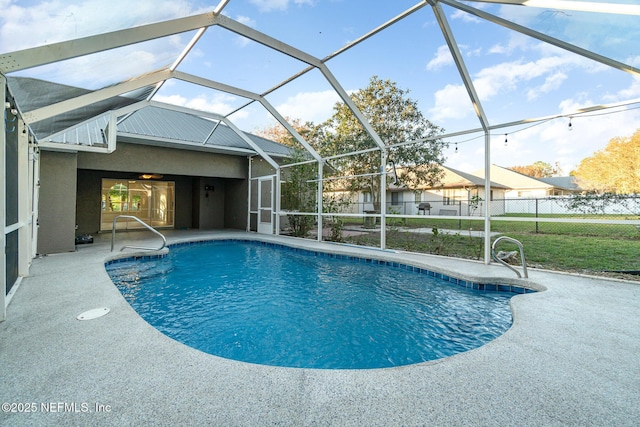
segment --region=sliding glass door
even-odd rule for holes
[[[114,218],[120,215],[135,216],[150,226],[162,228],[170,228],[174,226],[175,201],[175,182],[165,181],[103,179],[101,195],[101,230],[111,230]],[[116,229],[134,229],[144,227],[135,220],[122,218],[116,222]]]

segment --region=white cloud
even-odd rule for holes
[[[186,0],[171,1],[167,0],[137,0],[133,2],[129,0],[87,0],[79,2],[70,2],[54,0],[26,7],[11,3],[3,8],[0,17],[0,51],[7,52],[101,33],[183,16],[193,12]]]
[[[60,0],[54,0],[27,7],[11,2],[4,8],[0,17],[0,52],[10,52],[43,45],[131,27],[187,15],[194,12],[187,0],[137,0],[133,2],[129,0],[87,0],[76,2],[64,2]],[[87,88],[96,88],[128,79],[172,63],[185,45],[181,36],[175,35],[161,40],[156,40],[31,69],[26,71],[25,75]]]
[[[635,55],[637,56],[632,56],[628,58],[627,57],[626,63],[632,65],[636,67],[640,67],[640,55]]]
[[[430,71],[436,70],[449,65],[453,64],[453,58],[449,49],[447,45],[441,45],[437,50],[433,58],[427,63],[426,69]]]
[[[631,99],[640,98],[640,77],[634,77],[630,86],[617,92],[615,95],[609,97],[608,100],[610,102],[614,102],[622,100],[627,100]]]
[[[156,95],[153,99],[156,101],[189,108],[201,111],[209,112],[224,115],[232,111],[234,107],[230,102],[236,99],[232,96],[224,94],[218,94],[211,96],[207,96],[203,94],[198,95],[192,98],[188,98],[181,95],[176,94],[174,95]],[[241,115],[233,117],[242,118],[244,117]]]
[[[539,78],[544,77],[546,82],[530,90],[528,95],[534,97],[536,91],[547,93],[559,89],[564,81],[568,80],[567,73],[578,69],[594,72],[592,61],[588,61],[583,58],[554,50],[554,55],[550,54],[544,55],[535,60],[524,61],[520,60],[500,63],[480,70],[474,77],[474,84],[479,95],[485,102],[497,95],[515,91],[523,91],[522,85],[528,84]],[[605,68],[596,67],[600,70]]]
[[[538,97],[542,94],[550,92],[555,90],[559,88],[562,84],[568,77],[565,73],[557,72],[547,77],[542,85],[532,88],[527,91],[527,99],[532,100]]]
[[[572,125],[569,129],[569,117],[561,117],[542,124],[524,125],[517,128],[492,132],[491,150],[491,162],[503,166],[526,165],[539,160],[554,165],[558,163],[564,174],[568,175],[584,158],[592,156],[595,151],[603,149],[612,138],[619,136],[630,136],[636,131],[640,122],[640,109],[616,109],[576,115],[571,118]],[[484,147],[481,140],[476,140],[459,145],[459,151],[456,155],[449,149],[449,164],[461,170],[472,171],[483,167]],[[562,100],[557,104],[560,114],[570,114],[588,106],[597,105],[601,101],[591,99],[588,92],[579,92],[573,97]],[[452,116],[458,113],[452,105],[459,102],[463,90],[463,86],[454,86],[442,91],[442,98],[440,104],[433,112],[450,112],[449,108],[453,108]],[[611,96],[609,103],[640,96],[640,79],[634,79],[629,87]],[[561,75],[551,74],[544,83],[553,87],[555,79],[563,80]],[[504,144],[504,132],[508,134],[508,144]]]
[[[248,17],[244,16],[239,16],[235,19],[241,23],[252,28],[256,28],[256,21]],[[236,44],[241,47],[247,46],[251,41],[251,40],[243,36],[239,35],[234,39],[236,40]]]
[[[331,90],[316,92],[301,92],[291,97],[288,97],[286,101],[275,107],[282,116],[289,117],[293,119],[300,119],[304,122],[309,121],[316,123],[320,123],[330,118],[333,113],[333,108],[336,102],[341,101],[336,92]]]
[[[517,33],[510,33],[508,39],[505,43],[499,43],[492,46],[487,51],[492,54],[509,55],[518,52],[526,52],[532,49],[531,39],[521,34]],[[540,43],[540,45],[544,45],[544,43]],[[558,52],[552,52],[556,54]]]
[[[252,19],[252,18],[240,15],[235,20],[241,23],[250,27],[255,28],[256,24],[255,20]]]
[[[460,20],[465,23],[480,23],[484,22],[483,20],[475,16],[460,10],[455,10],[451,15],[451,19],[454,20]]]
[[[434,107],[429,110],[429,118],[436,123],[448,119],[460,119],[470,116],[473,112],[472,105],[466,90],[463,85],[453,85],[449,84],[444,88],[438,91],[434,94],[435,102]]]

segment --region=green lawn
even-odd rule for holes
[[[536,222],[504,221],[492,221],[492,231],[517,239],[523,244],[528,265],[541,268],[575,272],[640,271],[640,231],[635,225],[554,223],[539,223],[536,231]],[[469,229],[483,230],[483,220],[449,220],[434,218],[417,219],[409,218],[404,222],[397,218],[387,232],[387,247],[421,253],[428,253],[472,259],[483,259],[483,239],[469,236]],[[350,243],[372,246],[379,246],[379,231],[368,235],[352,237],[347,239]],[[432,228],[458,230],[456,235],[410,233],[405,231],[405,226],[411,228]],[[518,250],[515,245],[505,242],[499,245],[499,250]],[[624,219],[611,216],[606,219]]]

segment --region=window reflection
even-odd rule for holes
[[[174,227],[174,194],[175,182],[164,181],[132,180],[103,179],[101,197],[101,230],[111,230],[114,218],[120,215],[131,215],[154,227]],[[134,220],[120,219],[116,225],[117,229],[134,229],[144,227]]]

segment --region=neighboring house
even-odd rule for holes
[[[538,211],[546,213],[558,213],[563,210],[561,204],[551,201],[545,204],[554,206],[539,205],[536,199],[552,199],[558,196],[565,196],[582,191],[573,177],[535,178],[493,164],[490,170],[491,190],[488,198],[485,189],[484,170],[468,173],[445,166],[441,166],[444,172],[440,184],[433,186],[422,186],[416,189],[409,188],[402,184],[402,170],[398,169],[400,180],[398,185],[390,184],[387,193],[387,213],[406,215],[436,215],[479,216],[483,214],[484,201],[491,200],[491,215],[502,215],[506,213],[534,213]],[[353,200],[350,212],[364,212],[373,210],[370,194],[360,193]]]
[[[583,192],[584,191],[579,185],[576,178],[573,176],[564,176],[560,177],[539,178],[539,180],[544,182],[553,186],[553,194],[549,195],[558,196],[564,196]]]
[[[490,169],[490,179],[510,188],[503,194],[506,200],[502,201],[501,207],[502,213],[511,213],[536,215],[543,214],[568,214],[566,203],[562,203],[567,195],[583,192],[573,177],[534,178],[500,166],[492,165]],[[485,173],[484,169],[474,172],[476,176],[483,177]],[[494,210],[492,205],[492,216],[501,214],[499,210]]]
[[[490,169],[490,176],[491,180],[509,188],[505,193],[505,198],[509,199],[520,198],[542,198],[552,196],[562,196],[571,194],[582,191],[578,186],[573,177],[534,178],[512,170],[496,165],[492,165]],[[474,172],[473,175],[480,177],[485,177],[485,168]]]
[[[435,186],[423,186],[413,191],[404,190],[394,199],[394,194],[399,192],[391,189],[391,206],[395,206],[394,202],[406,200],[411,203],[403,203],[404,213],[411,214],[449,215],[464,216],[479,216],[483,214],[484,200],[504,199],[504,192],[509,188],[495,182],[491,182],[491,192],[487,198],[484,179],[443,165],[444,174],[440,183]],[[419,210],[420,203],[428,203],[430,209]]]
[[[402,170],[398,168],[399,185],[390,184],[386,194],[387,200],[387,213],[392,213],[406,215],[433,215],[478,216],[482,215],[484,202],[487,198],[484,179],[446,166],[441,166],[444,173],[440,183],[434,186],[425,185],[415,189],[408,188],[402,184]],[[509,188],[492,181],[489,199],[494,200],[504,200],[504,192]],[[362,193],[357,196],[358,212],[362,212],[372,210],[370,194]],[[496,205],[495,209],[500,210],[500,206]]]

